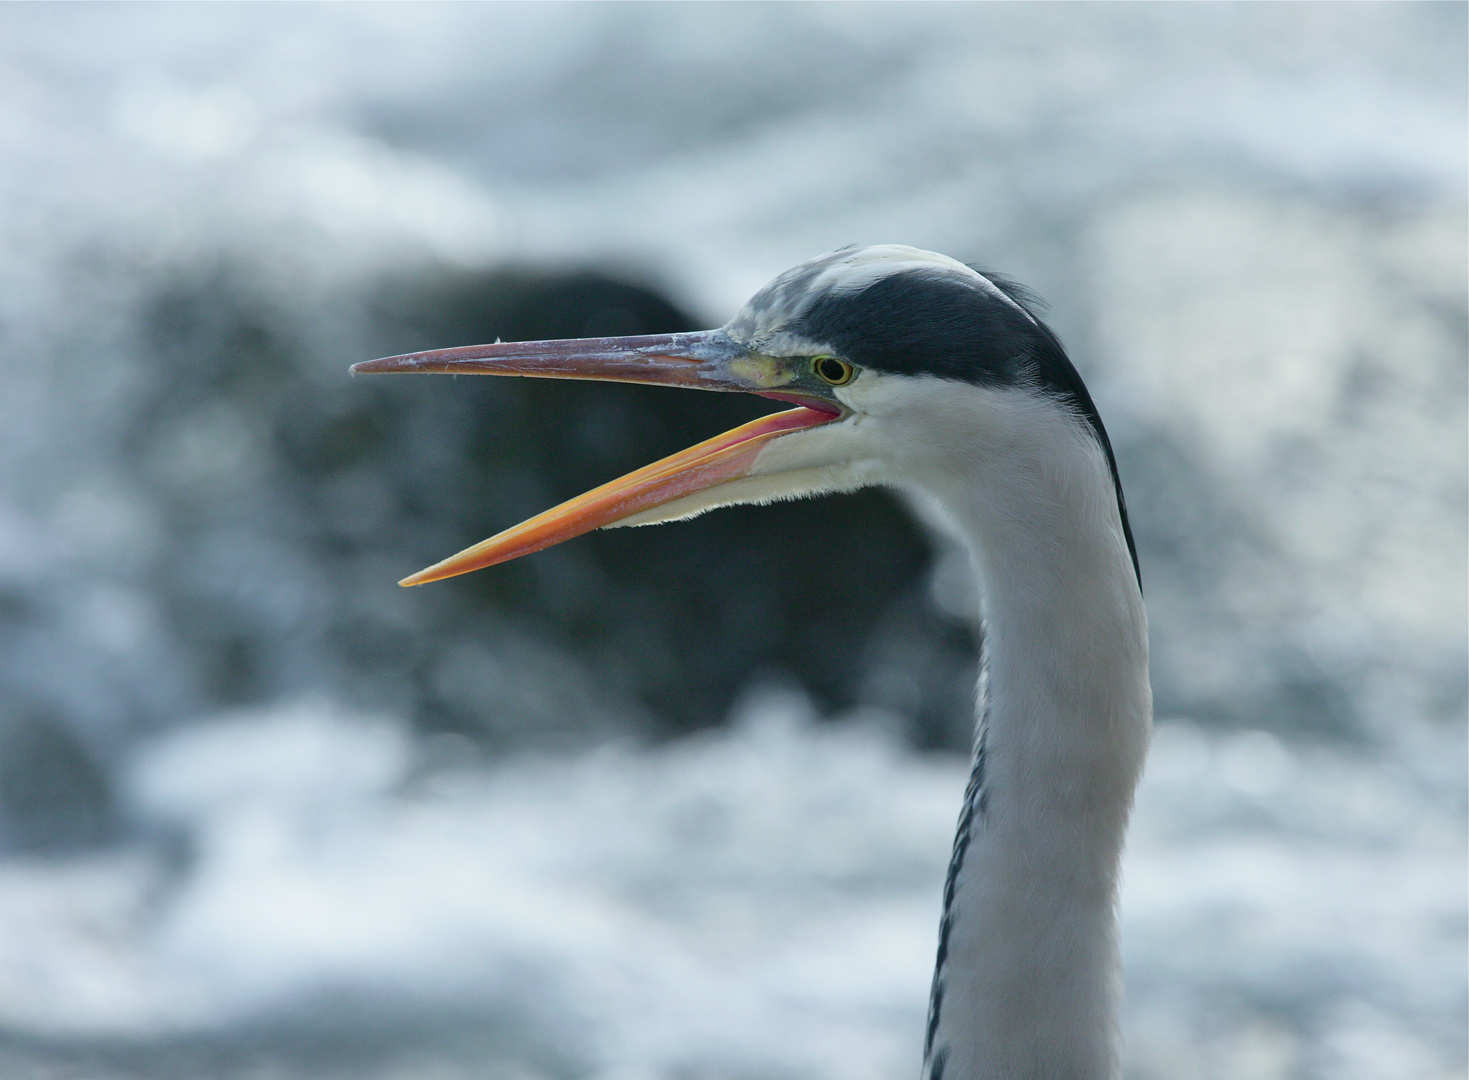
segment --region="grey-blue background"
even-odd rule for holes
[[[349,362],[418,346],[716,325],[781,268],[842,243],[910,242],[1004,271],[1041,292],[1113,432],[1151,606],[1159,735],[1139,805],[1124,894],[1132,1077],[1454,1077],[1465,1067],[1465,5],[956,5],[10,6],[0,13],[0,1063],[6,1076],[881,1077],[912,1075],[936,918],[937,886],[962,781],[974,648],[964,565],[884,493],[716,514],[672,527],[604,533],[454,584],[403,592],[395,579],[544,506],[762,410],[723,396],[493,380],[349,380]]]

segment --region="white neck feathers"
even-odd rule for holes
[[[1030,391],[963,388],[964,408],[937,408],[922,442],[942,449],[927,462],[916,456],[903,471],[939,508],[972,549],[981,595],[986,648],[974,777],[963,812],[948,883],[925,1066],[925,1080],[1106,1080],[1120,1073],[1117,1015],[1121,989],[1115,906],[1123,836],[1150,734],[1151,697],[1147,676],[1146,618],[1104,452],[1086,424],[1059,404]],[[958,445],[973,449],[963,470],[952,468]]]

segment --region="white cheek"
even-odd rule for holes
[[[875,372],[863,371],[856,376],[853,381],[845,386],[833,388],[832,394],[840,403],[858,413],[866,413],[871,402],[870,387],[874,379],[880,378]]]
[[[901,376],[870,370],[862,370],[852,382],[833,391],[837,399],[860,416],[878,418],[899,416],[911,409],[917,400],[921,401],[930,396],[943,397],[944,388],[955,385],[946,381],[920,376]]]
[[[956,420],[967,424],[974,416],[974,403],[970,400],[972,388],[946,380],[921,376],[899,376],[868,370],[835,394],[854,414],[852,422],[853,436],[869,446],[869,453],[897,466],[931,456],[936,449],[951,444]]]
[[[890,481],[906,486],[924,486],[940,475],[950,476],[957,471],[975,477],[998,461],[1029,457],[1058,420],[1067,419],[1052,400],[1022,389],[990,387],[929,376],[906,376],[866,370],[835,395],[856,414],[845,426],[851,428],[848,438],[865,449],[866,456],[881,461]]]

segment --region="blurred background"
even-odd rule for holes
[[[946,855],[965,777],[976,645],[960,559],[885,492],[715,513],[685,524],[596,534],[492,571],[413,591],[395,580],[548,505],[766,410],[754,399],[521,380],[348,378],[350,362],[411,349],[505,339],[654,332],[721,325],[768,278],[843,243],[912,243],[1002,271],[1037,290],[1097,400],[1118,451],[1151,610],[1158,730],[1132,833],[1123,899],[1129,1078],[1453,1078],[1465,1072],[1466,10],[1464,4],[4,6],[0,25],[0,1074],[7,1078],[522,1078],[526,1080],[879,1080],[916,1075]]]

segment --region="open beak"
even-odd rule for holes
[[[482,374],[611,381],[754,393],[794,403],[800,407],[760,418],[589,491],[400,581],[405,587],[441,580],[523,556],[713,487],[748,476],[763,447],[777,438],[839,419],[845,410],[831,398],[792,386],[793,374],[783,361],[755,353],[731,340],[722,330],[664,335],[493,344],[416,353],[357,363],[352,372]]]

